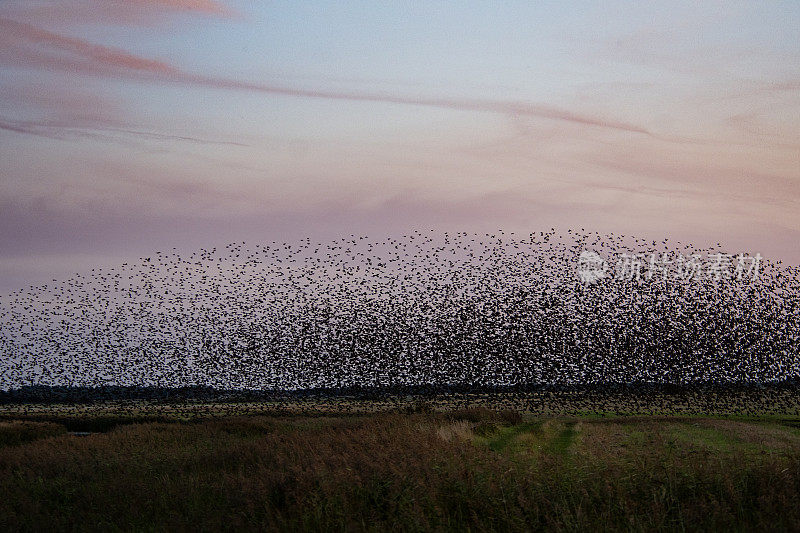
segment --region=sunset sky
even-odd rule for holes
[[[353,233],[379,236],[420,229],[524,232],[574,228],[714,244],[798,263],[800,251],[800,1],[764,2],[707,1],[673,2],[551,1],[440,2],[177,0],[0,0],[0,290],[11,290],[100,266],[108,266],[166,249],[209,247],[233,241],[328,239]]]

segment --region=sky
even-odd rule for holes
[[[210,247],[234,241],[252,243],[355,235],[398,235],[411,230],[527,232],[571,228],[722,246],[800,264],[800,2],[554,1],[439,2],[178,0],[0,0],[0,291],[9,291],[102,266],[112,266],[162,250]]]

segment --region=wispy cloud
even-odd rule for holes
[[[274,95],[359,102],[378,102],[500,114],[516,117],[532,117],[648,135],[648,129],[628,122],[574,112],[545,105],[520,101],[464,98],[439,96],[423,96],[368,92],[300,88],[211,76],[185,71],[163,60],[143,57],[118,48],[105,46],[43,29],[32,24],[20,22],[7,18],[0,18],[0,46],[0,62],[8,66],[34,68],[49,71],[117,78],[148,80],[155,82],[178,83],[220,89],[248,91]],[[180,5],[194,3],[180,1]]]
[[[327,21],[328,12],[308,21],[304,10],[251,7],[252,24],[237,26],[239,15],[222,0],[0,0],[0,134],[4,141],[0,204],[0,263],[0,284],[4,283],[3,258],[38,258],[53,254],[53,268],[60,268],[60,253],[149,253],[155,247],[205,245],[211,241],[274,238],[359,231],[390,232],[416,227],[491,229],[585,225],[600,230],[646,231],[683,238],[712,233],[759,244],[796,259],[798,184],[796,116],[798,89],[795,44],[764,55],[728,30],[713,35],[652,19],[648,6],[646,21],[624,14],[625,29],[605,27],[597,43],[566,21],[535,21],[556,36],[551,41],[525,27],[507,43],[480,56],[486,41],[463,34],[456,43],[423,38],[443,21],[424,19],[383,43],[375,39],[387,16],[379,10],[363,21],[369,32],[352,36],[351,7]],[[195,42],[229,24],[236,34],[208,41],[206,49],[194,50]],[[397,43],[415,36],[424,37],[404,51]],[[580,50],[564,43],[575,30]],[[193,23],[175,32],[174,23],[191,18]],[[30,136],[71,141],[66,143],[43,141]],[[471,113],[432,113],[437,108]],[[368,112],[387,119],[370,123]],[[268,69],[281,77],[260,76]],[[478,87],[486,79],[498,85]]]
[[[124,75],[129,77],[141,74],[155,75],[178,74],[178,69],[162,61],[144,58],[119,49],[95,44],[82,39],[66,36],[39,28],[33,25],[16,21],[6,18],[0,18],[0,44],[4,45],[0,53],[0,60],[8,66],[17,67],[29,67],[73,73],[84,73],[106,75]]]
[[[98,140],[123,141],[129,136],[149,140],[161,141],[166,140],[181,141],[198,144],[206,144],[236,146],[244,147],[249,145],[245,143],[206,139],[193,136],[168,134],[156,132],[151,132],[111,126],[107,125],[84,126],[68,121],[64,122],[52,121],[22,121],[10,120],[0,117],[0,130],[55,139],[65,139],[73,137],[89,138]]]
[[[231,17],[236,13],[224,4],[213,0],[61,0],[57,2],[37,0],[7,0],[1,8],[5,15],[16,20],[32,23],[46,27],[66,28],[76,25],[95,24],[134,25],[150,25],[163,22],[165,15],[174,14],[190,14],[214,17]]]

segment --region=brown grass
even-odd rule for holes
[[[84,437],[68,436],[53,423],[35,439],[21,439],[0,449],[0,531],[126,530],[510,530],[800,530],[800,512],[794,502],[800,490],[800,448],[797,430],[774,423],[699,419],[640,418],[633,420],[537,419],[477,410],[454,413],[380,414],[344,417],[233,417],[190,423],[147,423],[119,425],[109,431]],[[0,425],[0,432],[28,434],[24,424]]]

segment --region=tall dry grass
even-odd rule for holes
[[[118,426],[108,432],[82,437],[44,433],[32,440],[0,446],[0,531],[126,530],[315,530],[503,530],[800,530],[800,512],[794,502],[800,491],[800,433],[797,429],[765,423],[640,418],[633,420],[520,419],[518,415],[475,410],[459,413],[380,414],[355,417],[242,417],[187,423],[149,423]]]

